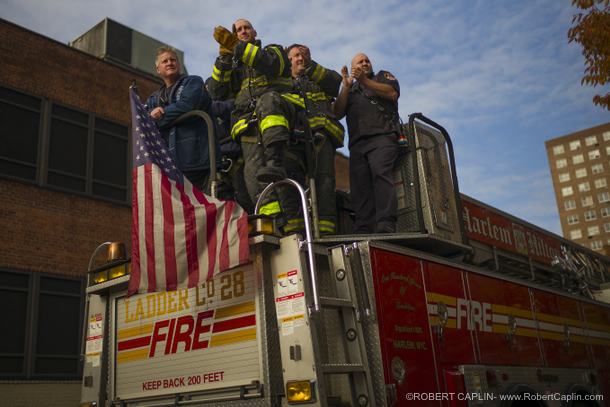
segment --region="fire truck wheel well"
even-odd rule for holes
[[[502,402],[501,407],[548,407],[544,401],[540,400],[523,399],[519,400],[518,399],[508,400],[506,399]],[[537,395],[538,393],[535,389],[525,384],[521,383],[517,383],[510,387],[505,393],[507,395],[512,395],[517,396],[526,394],[533,395]]]
[[[599,405],[596,401],[592,400],[570,400],[562,403],[562,407],[599,407]],[[592,394],[587,388],[582,385],[578,384],[571,384],[564,393],[567,395],[571,395],[573,394],[581,396],[588,396]]]

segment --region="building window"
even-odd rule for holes
[[[577,178],[581,178],[587,176],[587,172],[586,168],[580,168],[582,169],[577,169],[575,172]]]
[[[584,162],[584,158],[583,154],[579,154],[572,157],[573,163],[574,164],[578,164]]]
[[[576,208],[576,205],[574,200],[570,200],[565,202],[564,203],[565,210],[571,210]]]
[[[610,216],[610,208],[601,208],[601,214],[603,218]]]
[[[594,174],[603,172],[603,164],[598,164],[591,166],[592,172]]]
[[[0,110],[11,120],[3,120],[1,127],[2,134],[18,134],[20,137],[11,137],[3,142],[3,147],[0,151],[0,175],[14,180],[125,204],[130,204],[131,168],[131,161],[129,141],[129,126],[102,118],[91,113],[75,109],[50,100],[29,95],[0,85]]]
[[[610,194],[609,192],[606,192],[598,194],[598,199],[599,203],[607,202],[610,201]]]
[[[607,155],[610,155],[610,146],[608,146],[607,148],[606,146],[606,151]]]
[[[598,188],[606,187],[607,185],[606,178],[595,179],[595,187]]]
[[[562,196],[568,196],[573,194],[573,190],[571,186],[567,187],[562,188]]]
[[[600,157],[600,152],[597,148],[596,150],[589,151],[588,154],[589,160],[591,160],[596,159]]]
[[[570,180],[570,173],[568,172],[564,173],[559,174],[559,181],[561,182],[565,182]]]
[[[586,146],[590,146],[596,144],[597,144],[597,139],[595,135],[593,135],[585,138],[585,142]]]
[[[47,175],[47,185],[55,186],[60,188],[82,193],[87,193],[87,163],[89,123],[89,115],[85,113],[61,106],[57,104],[53,106],[51,118],[51,130],[49,146],[49,161]]]
[[[553,149],[554,155],[558,155],[564,153],[564,146],[562,145],[557,145],[559,146],[554,146]]]
[[[580,192],[588,191],[590,190],[590,186],[588,181],[586,182],[580,183],[578,186]]]
[[[594,205],[593,204],[593,200],[592,196],[586,196],[588,197],[581,198],[581,202],[583,207],[588,206]]]
[[[593,211],[589,211],[585,212],[584,217],[585,215],[585,221],[589,221],[597,219],[596,218],[596,214],[594,210]]]
[[[605,232],[610,232],[610,223],[607,223],[605,224],[604,225]]]
[[[29,95],[0,86],[0,111],[4,114],[0,128],[3,135],[2,148],[0,152],[0,173],[12,177],[33,183],[37,181],[38,167],[39,137],[41,126],[42,99],[38,97]]]
[[[578,215],[569,215],[567,218],[568,224],[570,224],[570,225],[578,223],[579,221]]]
[[[609,141],[610,139],[610,131],[607,131],[603,133],[603,137],[604,141]]]
[[[85,279],[50,274],[0,269],[0,309],[12,311],[0,313],[0,331],[11,335],[0,335],[0,378],[25,379],[79,379],[82,373],[82,366],[79,360],[84,304]]]
[[[599,226],[595,225],[587,228],[588,236],[594,236],[599,234],[600,233],[599,228]]]
[[[569,143],[571,152],[572,151],[578,149],[581,147],[581,144],[579,140],[577,140]]]
[[[578,230],[574,230],[570,231],[570,238],[573,239],[578,239],[582,237],[582,233],[580,229],[576,229]]]
[[[556,165],[558,169],[561,168],[567,167],[567,159],[563,158],[565,159],[556,160]]]
[[[592,251],[593,250],[601,250],[602,248],[602,242],[598,240],[599,241],[593,241],[591,244]]]

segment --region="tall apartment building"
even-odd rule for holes
[[[564,237],[593,250],[602,251],[603,247],[610,244],[610,122],[602,125],[594,127],[546,141],[545,143]]]

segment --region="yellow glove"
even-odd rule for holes
[[[239,41],[236,35],[225,28],[221,26],[219,26],[214,29],[214,37],[217,42],[222,46],[220,52],[223,53],[222,47],[226,48],[227,50],[231,51],[233,48]]]
[[[220,44],[219,49],[219,55],[230,54],[231,56],[235,54],[232,51],[232,50],[227,49],[224,45]]]

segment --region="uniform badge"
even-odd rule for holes
[[[385,78],[386,78],[390,80],[396,80],[396,79],[391,73],[387,72],[384,74]]]

